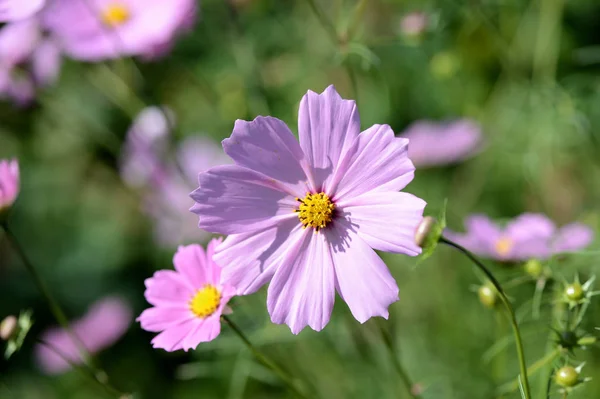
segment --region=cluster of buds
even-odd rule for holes
[[[18,318],[12,315],[5,317],[0,324],[0,339],[6,342],[5,357],[6,359],[10,358],[13,354],[21,348],[28,332],[33,324],[31,311],[22,311]]]

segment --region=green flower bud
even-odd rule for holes
[[[478,294],[480,302],[485,306],[489,308],[492,308],[496,305],[498,297],[495,287],[488,285],[490,284],[486,284],[481,286],[478,290]]]
[[[417,228],[415,232],[415,240],[416,244],[420,247],[424,247],[428,240],[436,224],[436,219],[430,216],[425,216]]]
[[[535,259],[531,259],[525,263],[524,268],[525,272],[532,277],[536,279],[542,275],[543,269],[541,262]]]
[[[576,302],[580,300],[584,297],[584,291],[580,283],[578,282],[574,282],[574,283],[567,285],[564,292],[567,299],[570,301]]]
[[[8,315],[0,324],[0,339],[5,340],[3,341],[8,341],[14,336],[18,333],[18,321],[16,317],[12,315]]]
[[[579,373],[574,367],[570,366],[564,366],[557,371],[555,375],[555,380],[556,384],[562,387],[572,387],[577,384],[579,377]]]

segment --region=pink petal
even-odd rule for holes
[[[550,256],[550,242],[556,231],[554,223],[547,217],[541,214],[530,214],[526,213],[518,217],[513,221],[508,224],[505,230],[505,235],[511,239],[514,243],[514,248],[509,257],[512,260],[526,260],[532,258],[544,259]]]
[[[205,283],[216,283],[212,269],[218,269],[218,266],[215,266],[213,262],[208,259],[204,250],[200,245],[194,244],[195,245],[180,246],[174,256],[173,261],[175,268],[184,278],[188,280],[195,289],[201,288]],[[219,270],[217,270],[218,275]]]
[[[10,22],[24,19],[30,17],[40,10],[44,5],[47,0],[0,0],[0,22]]]
[[[237,295],[247,295],[255,292],[271,280],[284,255],[288,252],[288,237],[293,237],[301,231],[302,227],[298,219],[291,219],[269,228],[255,232],[231,235],[226,238],[222,245],[218,247],[214,260],[222,266],[222,283],[236,287]]]
[[[344,221],[340,222],[336,221],[331,229],[323,230],[327,236],[332,249],[338,292],[348,305],[353,315],[359,322],[363,323],[374,316],[388,317],[388,307],[398,300],[398,288],[396,282],[390,273],[386,265],[370,246],[352,230],[352,226]]]
[[[578,251],[583,249],[589,245],[594,239],[594,231],[589,226],[579,223],[572,223],[559,229],[558,233],[553,241],[553,253],[558,253],[572,251]]]
[[[352,199],[343,205],[339,206],[340,211],[357,230],[360,237],[374,249],[388,252],[401,253],[416,257],[421,252],[421,248],[415,243],[414,234],[422,218],[425,202],[411,194],[400,192],[389,192],[385,193],[371,192]]]
[[[195,349],[200,343],[212,341],[214,339],[220,334],[221,327],[220,318],[220,314],[215,314],[205,319],[199,319],[196,321],[194,326],[183,340],[181,344],[182,349],[186,352],[191,349]]]
[[[326,236],[320,233],[316,234],[312,229],[305,229],[299,235],[299,240],[288,246],[288,251],[280,266],[275,273],[268,290],[267,305],[272,321],[277,324],[286,323],[294,334],[298,334],[308,324],[313,330],[320,331],[329,321],[335,300],[335,280],[332,256]]]
[[[335,199],[340,200],[358,196],[364,193],[374,191],[397,191],[402,189],[414,178],[414,167],[407,155],[407,148],[408,140],[395,137],[391,128],[386,125],[375,125],[360,134],[353,146],[346,154],[334,179],[336,190]]]
[[[53,84],[57,79],[59,74],[61,63],[61,58],[59,46],[51,40],[45,39],[35,50],[32,55],[32,73],[37,84],[44,86]]]
[[[497,253],[495,249],[495,244],[502,236],[502,231],[494,222],[484,215],[475,214],[468,217],[465,222],[466,232],[461,234],[446,229],[444,233],[446,237],[469,250],[481,255],[496,257]]]
[[[175,326],[188,320],[194,318],[193,313],[188,309],[168,307],[161,306],[159,307],[154,307],[144,310],[137,320],[141,323],[142,329],[152,332],[159,332]]]
[[[320,94],[310,91],[301,99],[298,118],[300,145],[310,164],[313,168],[314,180],[313,188],[317,191],[330,191],[328,183],[344,154],[350,147],[360,132],[360,119],[355,102],[350,100],[343,100],[332,85]]]
[[[282,185],[257,172],[234,165],[224,165],[215,167],[199,175],[199,183],[200,187],[190,195],[196,202],[191,211],[199,215],[199,227],[211,232],[223,234],[234,234],[254,231],[272,226],[283,220],[297,217],[294,211],[297,207],[297,202],[286,190]]]
[[[164,331],[155,337],[151,342],[154,348],[160,348],[170,352],[178,350],[183,348],[182,343],[186,337],[198,323],[200,319],[194,318],[185,322],[169,328]]]
[[[3,66],[13,67],[28,60],[30,56],[37,46],[41,36],[41,32],[39,24],[36,19],[29,19],[23,21],[7,24],[0,29],[0,58]],[[1,9],[2,5],[0,2],[0,15],[2,14]],[[25,0],[15,0],[17,1],[26,2]]]
[[[162,270],[155,272],[153,277],[145,280],[146,287],[145,296],[146,300],[151,304],[155,306],[167,306],[187,309],[188,304],[192,297],[196,288],[182,276],[176,272],[171,270]]]
[[[237,120],[231,137],[223,141],[223,149],[238,165],[261,173],[269,177],[284,183],[295,196],[303,197],[307,191],[308,183],[305,170],[309,170],[304,154],[298,142],[285,123],[278,119],[270,117],[257,117],[253,122]]]

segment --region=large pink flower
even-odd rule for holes
[[[119,297],[110,296],[102,299],[93,304],[85,315],[80,319],[72,323],[71,328],[88,351],[93,354],[98,352],[112,345],[126,332],[132,320],[132,312],[129,304]],[[40,338],[47,344],[38,344],[35,350],[37,361],[42,370],[49,374],[56,374],[64,372],[71,368],[69,362],[78,364],[82,362],[77,344],[73,340],[71,335],[62,328],[55,327],[45,331]],[[63,357],[69,360],[68,363]]]
[[[19,166],[17,160],[13,160],[9,161],[5,160],[0,160],[0,211],[11,206],[16,199],[19,192],[20,183],[19,172]]]
[[[268,292],[268,307],[273,323],[287,323],[295,334],[307,326],[319,331],[329,322],[336,290],[347,303],[356,319],[363,323],[372,316],[388,317],[388,305],[398,300],[398,287],[386,266],[373,249],[412,255],[421,253],[413,239],[414,232],[422,217],[425,201],[400,191],[413,179],[414,168],[407,156],[408,139],[396,138],[388,125],[375,125],[361,133],[359,115],[354,101],[343,100],[332,85],[320,95],[310,91],[302,99],[299,112],[299,143],[286,125],[274,117],[259,117],[251,122],[237,120],[231,137],[223,141],[223,149],[234,160],[235,165],[215,167],[199,175],[199,188],[190,195],[197,202],[191,210],[200,216],[199,226],[209,231],[230,235],[218,249],[214,259],[223,267],[223,281],[236,287],[239,294],[250,294],[271,280]]]
[[[221,269],[213,260],[214,249],[221,240],[213,239],[208,245],[206,252],[200,245],[181,246],[175,255],[173,261],[176,270],[162,270],[155,273],[153,277],[146,280],[145,297],[154,307],[145,310],[138,319],[143,329],[153,332],[162,332],[152,340],[153,347],[170,351],[195,349],[199,343],[214,340],[220,333],[220,318],[228,302],[235,293],[233,287],[221,283]]]
[[[126,56],[141,55],[147,57],[159,56],[168,49],[178,33],[189,28],[196,18],[197,0],[53,0],[43,12],[43,20],[46,26],[59,41],[67,54],[76,59],[95,61]]]

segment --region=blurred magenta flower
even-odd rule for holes
[[[541,214],[525,213],[512,220],[502,228],[484,215],[472,215],[465,220],[467,231],[463,234],[446,230],[445,235],[450,239],[479,255],[502,261],[522,261],[534,258],[544,260],[557,253],[580,250],[586,247],[593,241],[594,235],[593,230],[587,226],[579,223],[573,223],[558,229],[549,218]]]
[[[138,318],[142,328],[151,332],[161,332],[152,341],[153,347],[169,351],[194,349],[202,342],[211,341],[220,334],[220,318],[228,302],[235,295],[235,288],[221,282],[221,268],[213,260],[214,249],[222,240],[214,238],[208,245],[206,251],[199,245],[180,246],[173,260],[175,270],[161,270],[145,281],[146,288],[145,295],[146,299],[153,307],[145,310]]]
[[[29,18],[42,9],[46,2],[46,0],[0,0],[0,22],[12,22]]]
[[[195,20],[197,8],[195,0],[53,0],[43,11],[43,20],[45,25],[57,39],[66,53],[73,58],[90,61],[97,61],[125,56],[135,56],[154,57],[164,54],[170,47],[178,33],[190,28]]]
[[[409,126],[401,135],[401,136],[410,140],[408,153],[409,157],[416,167],[426,167],[446,165],[459,162],[473,155],[480,149],[482,138],[480,127],[476,123],[469,120],[464,119],[451,122],[441,123],[426,121],[418,121]]]
[[[398,286],[386,266],[373,249],[415,256],[421,251],[412,238],[422,217],[425,201],[401,191],[413,178],[414,168],[407,155],[408,139],[396,138],[388,125],[375,125],[361,133],[359,115],[354,101],[343,100],[331,85],[321,95],[310,91],[302,98],[299,111],[299,143],[284,122],[272,117],[258,117],[252,122],[237,120],[231,137],[223,141],[223,148],[236,164],[215,167],[199,175],[199,188],[191,194],[196,203],[191,210],[199,215],[199,226],[209,231],[229,235],[217,251],[215,259],[223,268],[223,281],[235,287],[240,295],[253,293],[270,280],[267,304],[273,323],[287,323],[295,335],[307,326],[319,331],[328,323],[334,303],[336,288],[358,321],[363,322],[374,316],[388,317],[388,305],[398,300]]]
[[[16,199],[20,188],[20,177],[18,161],[15,159],[11,160],[0,160],[0,211],[10,207]]]
[[[0,31],[0,96],[10,98],[17,104],[22,106],[27,105],[35,98],[36,88],[47,86],[55,82],[60,70],[61,58],[59,49],[51,39],[44,36],[37,19],[32,18],[25,20],[7,24]]]
[[[169,153],[169,141],[170,131],[175,121],[174,113],[167,108],[148,107],[137,116],[128,133],[121,158],[120,167],[121,176],[126,183],[135,188],[147,188],[144,192],[144,211],[151,216],[155,223],[155,235],[157,242],[166,247],[173,247],[182,243],[188,243],[209,240],[210,234],[197,228],[197,219],[189,213],[190,203],[189,193],[197,186],[197,174],[214,166],[231,163],[222,148],[209,138],[197,136],[191,136],[185,139],[177,146],[175,154]]]
[[[119,297],[109,296],[94,303],[83,317],[71,324],[72,329],[88,351],[93,354],[109,347],[121,338],[127,330],[132,320],[132,311],[128,303]],[[52,349],[57,350],[72,363],[79,364],[83,362],[80,355],[77,344],[73,341],[71,335],[62,328],[55,327],[47,330],[41,335],[41,340],[49,344],[52,348],[43,344],[38,344],[35,349],[35,354],[40,367],[46,374],[57,374],[62,373],[70,369],[70,365]]]

